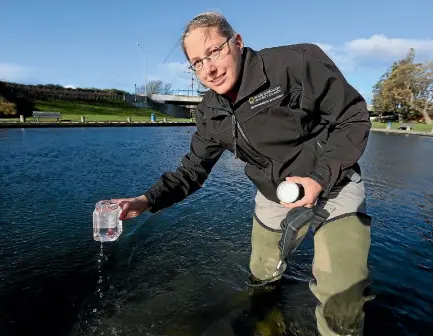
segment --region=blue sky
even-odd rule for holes
[[[140,43],[145,51],[147,80],[161,79],[172,84],[173,89],[188,89],[191,76],[186,72],[185,59],[179,47],[174,48],[187,21],[200,12],[217,9],[224,14],[235,28],[243,37],[246,45],[256,49],[273,46],[304,42],[318,43],[331,56],[349,80],[367,99],[371,97],[371,88],[380,76],[393,61],[404,56],[410,47],[415,47],[419,59],[433,59],[433,0],[418,0],[411,5],[409,1],[367,0],[354,2],[338,0],[314,1],[267,0],[254,3],[250,1],[214,1],[212,6],[208,1],[193,2],[128,0],[120,1],[85,0],[65,1],[43,0],[0,0],[0,79],[30,84],[49,83],[79,87],[116,88],[134,92],[134,84],[143,84],[143,54],[136,43]]]

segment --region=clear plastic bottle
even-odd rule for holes
[[[93,236],[96,241],[105,242],[109,242],[116,241],[122,233],[122,222],[119,218],[120,213],[122,209],[119,205],[111,201],[107,200],[103,200],[96,203],[94,212],[93,213]]]

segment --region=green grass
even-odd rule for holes
[[[57,101],[53,100],[51,101],[35,101],[34,105],[36,110],[45,111],[59,112],[66,115],[111,115],[140,116],[150,116],[150,113],[154,112],[159,113],[150,109],[141,109],[130,105],[122,101],[65,101],[59,100]]]
[[[410,123],[412,127],[411,131],[429,132],[433,129],[433,125],[426,124],[414,122],[413,122],[411,123]],[[387,127],[387,123],[382,123],[374,121],[372,121],[372,127],[375,128],[381,128],[383,129]],[[391,129],[399,130],[398,129],[401,123],[396,122],[393,122],[392,125]]]
[[[154,113],[157,121],[163,121],[164,117],[169,121],[174,121],[178,122],[185,121],[190,121],[190,119],[181,118],[177,118],[164,114],[152,109],[145,109],[136,107],[122,101],[73,101],[52,100],[48,101],[34,101],[34,110],[50,112],[60,112],[62,115],[62,121],[81,121],[81,116],[85,116],[87,121],[127,121],[127,117],[131,117],[131,121],[150,121],[150,117],[151,113]],[[20,118],[9,118],[7,119],[1,119],[0,121],[18,121]],[[28,116],[27,121],[36,121],[36,119]],[[39,119],[42,121],[51,121],[51,119]]]

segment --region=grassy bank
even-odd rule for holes
[[[34,102],[34,110],[53,112],[58,112],[62,114],[62,121],[81,121],[81,116],[85,116],[87,121],[126,121],[128,117],[131,117],[131,121],[142,122],[149,122],[151,113],[155,114],[157,121],[163,121],[165,117],[167,121],[178,122],[190,121],[190,119],[180,118],[175,118],[164,114],[152,109],[143,109],[130,105],[123,101],[108,101],[104,100],[98,101],[80,101],[50,100],[46,101],[38,100]],[[431,132],[433,125],[430,125],[412,122],[412,131],[427,132]],[[385,129],[388,123],[380,123],[373,120],[372,127],[378,129]],[[19,121],[19,117],[15,118],[8,118],[0,119],[0,122],[11,121]],[[391,129],[398,130],[399,122],[394,122]],[[36,121],[31,116],[26,121]],[[50,119],[41,119],[41,122],[46,121],[53,121]]]
[[[62,121],[81,121],[81,116],[85,116],[87,121],[126,121],[127,117],[131,117],[131,121],[150,121],[151,112],[155,114],[157,121],[161,121],[165,118],[169,121],[188,121],[191,119],[176,118],[164,114],[152,109],[144,109],[133,106],[121,101],[76,101],[54,100],[48,101],[35,101],[34,104],[35,110],[50,112],[58,112],[62,114]],[[19,120],[19,118],[7,119],[1,119],[0,121],[6,121]],[[36,119],[28,116],[27,121],[33,121]],[[42,121],[50,121],[50,119],[39,119]]]
[[[412,127],[412,131],[426,132],[430,132],[432,130],[433,126],[433,125],[424,124],[415,122],[411,123],[410,123]],[[382,123],[373,121],[372,124],[372,128],[382,129],[386,129],[387,127],[387,123]],[[393,122],[395,123],[392,123],[391,129],[396,130],[398,130],[401,124],[397,122]]]

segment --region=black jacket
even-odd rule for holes
[[[224,150],[229,150],[246,163],[245,172],[264,196],[273,201],[279,202],[276,196],[276,186],[288,176],[310,176],[324,188],[322,196],[326,196],[333,187],[344,179],[350,169],[359,172],[358,161],[365,149],[371,125],[365,100],[345,79],[334,63],[318,46],[310,44],[298,44],[255,51],[244,47],[243,65],[238,85],[238,94],[235,102],[210,90],[204,96],[197,109],[196,116],[197,131],[192,136],[190,151],[182,158],[180,166],[173,172],[166,172],[145,194],[150,201],[152,207],[150,211],[154,212],[180,201],[201,187]]]

